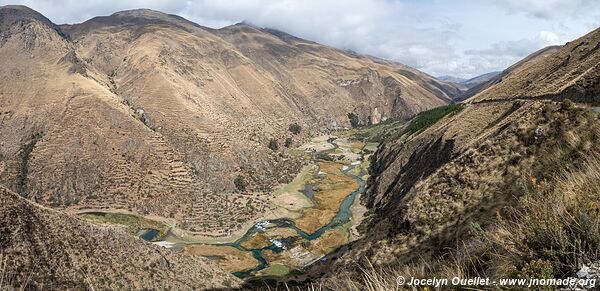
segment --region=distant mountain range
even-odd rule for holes
[[[459,95],[454,97],[454,101],[462,101],[473,95],[479,90],[473,88],[482,88],[485,86],[482,84],[486,84],[499,76],[501,72],[496,72],[487,73],[468,79],[460,78],[452,76],[441,76],[437,79],[453,84],[459,88],[460,88],[461,92]]]
[[[498,83],[508,76],[521,70],[530,65],[541,61],[552,54],[558,51],[562,46],[550,46],[539,50],[531,54],[525,58],[506,69],[500,72],[491,72],[466,80],[445,76],[439,77],[438,79],[457,84],[457,86],[464,86],[462,93],[454,97],[454,101],[463,101],[472,97]]]
[[[461,78],[450,76],[441,76],[437,78],[440,80],[450,82],[458,84],[463,85],[468,89],[469,89],[480,84],[485,82],[493,78],[499,74],[501,72],[497,71],[495,72],[491,72],[487,73],[468,79]]]

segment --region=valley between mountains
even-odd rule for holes
[[[354,140],[354,132],[341,132],[345,137],[324,136],[316,138],[292,152],[309,162],[291,182],[277,188],[261,217],[241,230],[222,237],[197,236],[174,225],[170,225],[169,219],[154,217],[143,217],[117,210],[87,210],[80,212],[79,216],[93,223],[118,228],[163,247],[180,251],[186,254],[211,258],[226,270],[241,278],[253,276],[283,276],[295,273],[302,274],[301,270],[314,263],[338,248],[358,238],[356,228],[366,210],[360,203],[360,195],[365,189],[368,165],[368,158],[377,148],[377,143]]]
[[[395,278],[572,278],[600,279],[600,114],[600,28],[566,44],[543,49],[500,72],[491,73],[461,83],[441,80],[399,63],[329,47],[274,30],[241,23],[218,29],[204,27],[175,15],[145,9],[129,10],[92,18],[82,23],[59,25],[26,6],[0,6],[0,289],[59,290],[401,290]]]

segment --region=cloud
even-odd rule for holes
[[[151,0],[132,0],[122,1],[110,0],[106,1],[100,0],[87,0],[85,1],[75,0],[0,0],[0,5],[5,5],[16,4],[25,5],[43,14],[57,24],[70,23],[79,23],[96,16],[112,14],[117,11],[139,8],[148,8],[168,12],[178,12],[185,8],[187,1]]]
[[[594,10],[598,11],[600,4],[598,0],[497,0],[498,4],[513,13],[524,13],[534,17],[548,19],[552,19],[571,18],[581,16],[580,12],[587,10]]]
[[[469,50],[465,51],[465,55],[479,56],[511,58],[521,58],[525,55],[529,54],[544,47],[555,44],[559,38],[554,32],[546,31],[541,31],[536,38],[528,39],[524,39],[513,41],[506,41],[494,43],[486,49],[480,50]]]
[[[301,0],[151,0],[131,0],[127,1],[109,0],[0,0],[0,5],[17,3],[26,5],[42,13],[56,23],[78,23],[95,16],[112,14],[117,11],[138,8],[148,8],[182,16],[201,25],[218,28],[245,20],[259,26],[273,28],[307,39],[328,45],[401,62],[434,75],[451,75],[467,77],[505,68],[525,56],[546,45],[568,41],[590,30],[590,26],[598,24],[599,1],[585,0],[488,0],[479,1],[457,0],[450,5],[442,0]]]
[[[286,0],[278,1],[256,0],[233,0],[227,1],[205,0],[190,2],[183,13],[190,18],[209,23],[225,20],[233,23],[242,20],[247,20],[256,25],[279,29],[289,33],[331,44],[352,49],[358,49],[357,44],[377,39],[380,34],[373,33],[380,29],[385,29],[386,25],[395,25],[395,17],[402,14],[402,6],[399,1],[376,0],[367,1],[353,0],[310,0],[300,1]]]

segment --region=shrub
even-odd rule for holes
[[[296,135],[298,135],[301,131],[301,126],[296,123],[293,123],[289,125],[289,131]]]
[[[278,143],[276,139],[275,138],[271,138],[268,145],[268,148],[274,151],[277,151],[278,149]]]
[[[450,104],[450,105],[434,108],[420,113],[410,121],[409,125],[403,130],[401,135],[407,134],[410,135],[425,129],[436,123],[438,121],[445,116],[451,113],[457,112],[463,109],[465,107],[460,104]]]
[[[561,108],[565,110],[572,109],[574,105],[573,101],[572,101],[569,99],[564,99],[561,104]]]
[[[502,253],[499,260],[521,267],[523,271],[531,268],[529,261],[540,260],[553,267],[554,275],[560,277],[568,275],[587,261],[594,261],[600,259],[600,195],[600,159],[596,157],[590,157],[586,165],[581,169],[566,171],[559,175],[555,186],[530,192],[521,198],[511,220],[500,222],[497,234],[491,238],[491,242]],[[521,251],[513,251],[512,247]]]
[[[293,139],[291,137],[287,137],[289,138],[286,138],[284,145],[284,146],[288,148],[292,146],[293,142]]]
[[[359,120],[358,115],[353,112],[351,112],[347,114],[349,120],[351,125],[353,128],[357,128],[359,125]]]
[[[243,176],[239,176],[239,174],[234,180],[234,184],[236,188],[238,191],[242,192],[246,191],[246,187],[247,185],[245,180]]]
[[[28,177],[28,173],[29,169],[28,168],[30,156],[36,144],[42,137],[42,133],[37,133],[32,136],[30,141],[22,147],[20,157],[21,155],[21,162],[19,171],[18,175],[17,192],[22,195],[26,195],[27,189]]]

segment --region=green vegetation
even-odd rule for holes
[[[289,131],[296,135],[298,135],[301,131],[301,126],[296,123],[293,123],[289,125]]]
[[[389,119],[381,123],[373,125],[370,125],[347,131],[350,139],[355,140],[370,142],[379,144],[385,140],[389,136],[396,131],[399,130],[404,123],[403,121]]]
[[[247,184],[243,176],[239,176],[239,174],[234,180],[234,184],[237,190],[241,192],[245,192],[246,190]]]
[[[293,144],[293,139],[291,137],[287,137],[289,138],[286,138],[284,145],[284,146],[288,148],[292,146]]]
[[[277,151],[279,147],[278,144],[277,140],[275,138],[271,138],[268,145],[268,148],[272,150],[273,151]]]
[[[18,194],[25,195],[27,191],[28,163],[29,165],[30,156],[37,142],[41,139],[42,135],[41,133],[37,133],[32,136],[30,141],[26,144],[25,144],[21,150],[21,162],[18,176],[17,187]]]
[[[328,161],[335,161],[335,158],[328,154],[329,153],[323,152],[319,152],[315,154],[315,159],[319,160]]]
[[[298,193],[301,198],[309,199],[301,193],[299,193],[304,187],[304,185],[308,183],[312,178],[319,170],[318,165],[308,165],[303,167],[299,174],[289,183],[275,190],[274,196],[278,196],[287,193]]]
[[[434,124],[446,115],[453,114],[463,109],[465,105],[459,104],[450,104],[450,105],[434,108],[420,113],[410,120],[406,126],[406,121],[390,119],[375,125],[359,126],[358,115],[349,112],[348,116],[354,129],[347,131],[345,135],[354,140],[357,140],[376,143],[380,143],[387,139],[393,139],[398,138],[404,135],[411,135],[427,128]]]
[[[353,112],[351,112],[347,114],[349,120],[352,127],[353,128],[357,128],[359,125],[359,120],[358,115]]]
[[[290,268],[284,265],[278,264],[274,264],[261,271],[261,274],[263,274],[267,276],[284,276],[288,274],[291,270]]]
[[[451,104],[449,105],[443,106],[431,109],[420,113],[411,120],[409,124],[405,127],[400,136],[405,135],[403,134],[411,135],[414,133],[421,131],[431,126],[447,115],[458,112],[464,108],[464,105],[460,104]]]
[[[89,212],[91,213],[83,213],[79,216],[94,223],[123,226],[127,232],[133,235],[137,235],[142,230],[151,229],[155,229],[159,231],[159,233],[156,237],[157,239],[165,235],[168,230],[168,225],[161,222],[144,218],[133,214]]]

